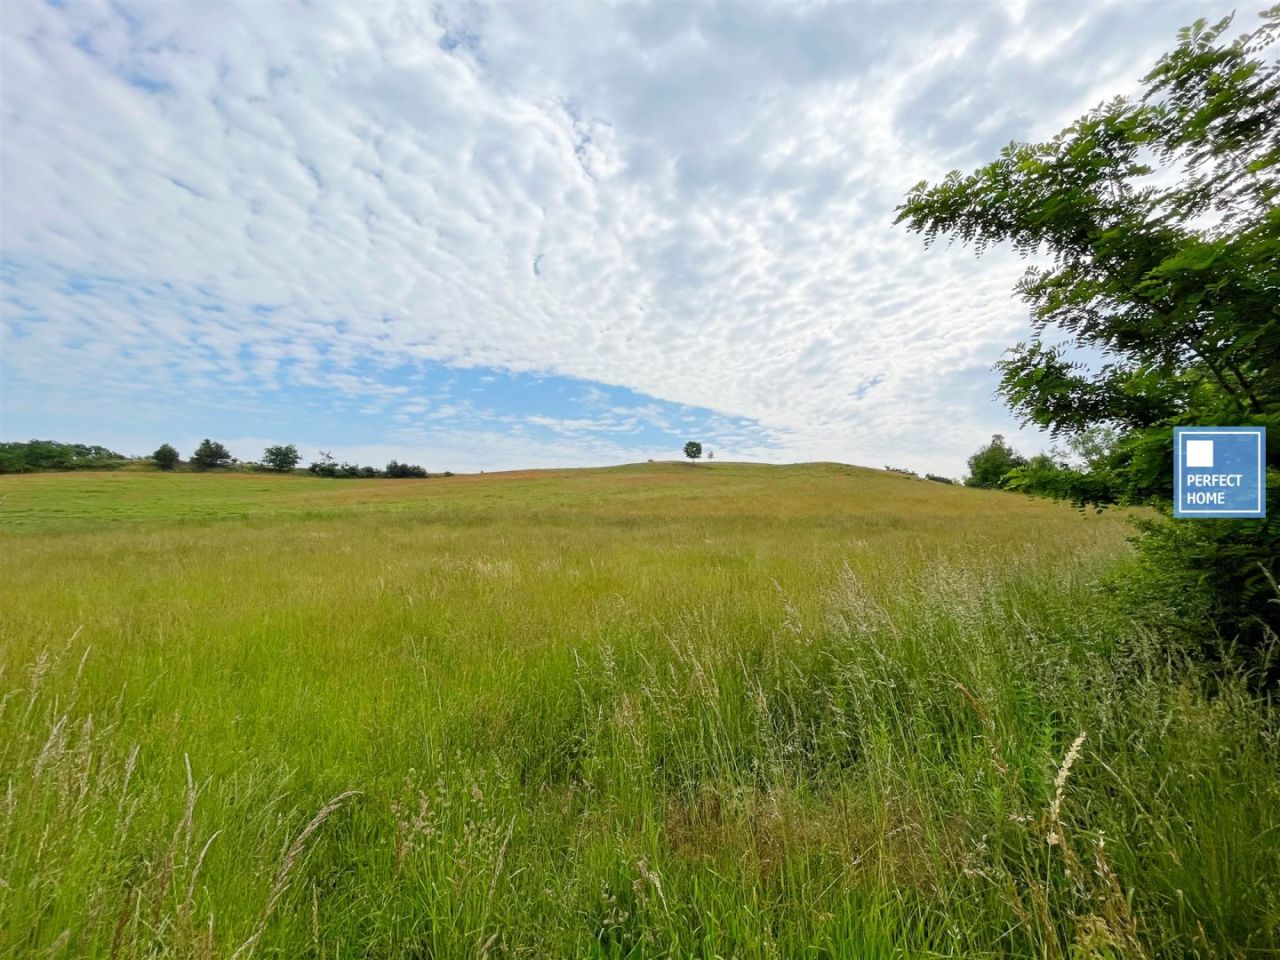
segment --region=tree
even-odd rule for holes
[[[1040,254],[1045,265],[1029,267],[1016,289],[1031,308],[1032,335],[999,361],[1001,395],[1022,420],[1070,438],[1102,425],[1119,431],[1105,464],[1111,480],[1084,497],[1156,504],[1168,514],[1172,499],[1172,428],[1177,425],[1268,425],[1268,519],[1253,521],[1165,521],[1146,523],[1138,553],[1149,561],[1145,581],[1159,610],[1177,627],[1220,632],[1257,651],[1280,627],[1280,608],[1273,585],[1280,561],[1280,315],[1280,64],[1260,56],[1280,32],[1280,7],[1273,7],[1256,30],[1231,41],[1225,38],[1231,16],[1210,26],[1203,20],[1180,32],[1178,45],[1146,76],[1141,99],[1118,98],[1095,108],[1047,144],[1010,143],[996,160],[967,176],[954,171],[937,185],[918,184],[898,209],[898,220],[932,241],[943,235],[973,244],[978,252],[1004,242],[1023,255]]]
[[[392,460],[386,465],[385,476],[389,478],[427,478],[427,471],[421,465],[413,465]]]
[[[152,459],[160,470],[169,471],[174,470],[180,460],[180,455],[177,449],[170,444],[164,442],[152,455]]]
[[[996,433],[987,445],[968,458],[970,475],[965,481],[965,486],[984,488],[998,488],[1004,485],[1005,478],[1016,468],[1025,465],[1026,460],[1021,456],[1007,443],[1002,435]]]
[[[300,461],[300,454],[294,444],[269,446],[264,450],[263,461],[270,469],[280,472],[291,472]]]
[[[197,469],[202,470],[224,466],[230,462],[231,456],[228,450],[220,443],[205,438],[191,457],[191,462]]]
[[[684,455],[693,462],[702,457],[703,449],[701,443],[696,441],[688,441],[684,446]]]
[[[127,458],[120,454],[98,445],[71,444],[55,441],[33,440],[26,442],[12,442],[0,443],[0,473],[15,473],[85,469],[109,469],[120,466]]]
[[[318,476],[331,477],[336,477],[338,468],[335,459],[329,451],[320,450],[320,460],[311,463],[307,468],[309,472]]]

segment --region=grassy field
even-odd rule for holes
[[[416,481],[339,481],[258,475],[61,474],[0,477],[0,949],[4,957],[1164,957],[1280,957],[1280,754],[1275,710],[1235,681],[1208,678],[1124,610],[1101,584],[1127,557],[1125,517],[837,465],[751,466],[718,463],[502,474]]]

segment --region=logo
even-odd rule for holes
[[[1174,429],[1175,453],[1175,487],[1174,516],[1184,518],[1265,518],[1265,427],[1183,427]]]

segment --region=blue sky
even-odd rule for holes
[[[1046,138],[1100,99],[1131,90],[1184,23],[1230,9],[1217,3],[499,4],[7,2],[0,20],[0,439],[54,437],[145,453],[166,440],[187,451],[204,435],[224,440],[243,459],[278,441],[373,464],[395,457],[453,471],[603,463],[678,456],[685,439],[699,438],[722,458],[779,461],[826,459],[961,474],[965,456],[997,430],[1036,450],[994,398],[993,360],[1028,331],[1026,311],[1010,294],[1023,265],[1007,254],[924,247],[892,223],[893,209],[913,183],[980,164],[1011,139]]]

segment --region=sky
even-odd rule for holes
[[[186,455],[207,435],[252,460],[271,442],[378,466],[393,458],[458,472],[679,458],[685,440],[698,439],[721,460],[845,462],[962,475],[966,457],[998,431],[1028,453],[1048,446],[1048,438],[1022,430],[996,397],[995,360],[1030,331],[1027,309],[1011,292],[1025,265],[1008,252],[933,246],[893,223],[895,207],[914,184],[989,162],[1009,140],[1045,140],[1102,99],[1131,92],[1185,24],[1231,11],[1214,2],[661,3],[349,4],[2,0],[0,33],[0,440],[51,438],[145,454],[170,441]]]

